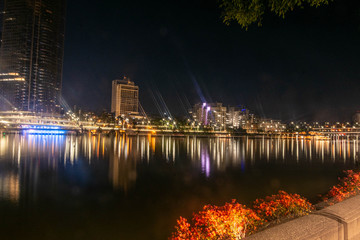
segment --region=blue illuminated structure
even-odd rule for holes
[[[21,128],[22,128],[24,133],[33,134],[52,135],[59,135],[64,134],[68,131],[60,128],[60,126],[39,125],[22,125]]]
[[[68,131],[64,130],[42,130],[32,129],[28,129],[30,130],[25,130],[24,132],[29,134],[33,134],[50,135],[61,135],[66,133]]]
[[[41,125],[22,125],[21,128],[24,129],[40,129],[55,130],[56,130],[61,128],[59,126],[55,126]]]

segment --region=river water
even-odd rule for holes
[[[334,184],[345,169],[351,169],[358,166],[359,144],[358,140],[326,140],[304,139],[254,138],[247,137],[231,138],[140,136],[135,137],[91,135],[76,136],[68,135],[13,135],[1,136],[0,144],[0,239],[167,239],[171,232],[179,216],[190,217],[192,212],[200,210],[203,205],[210,204],[221,205],[233,199],[248,205],[257,198],[276,193],[279,189],[294,193],[298,193],[315,203],[319,198],[319,194],[324,193]]]

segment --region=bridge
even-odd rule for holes
[[[360,128],[358,127],[353,127],[355,126],[351,127],[346,127],[336,128],[332,127],[320,128],[313,128],[312,131],[313,132],[317,133],[315,134],[320,134],[324,136],[328,137],[331,139],[345,139],[343,138],[351,139],[355,138],[358,139],[360,135]]]

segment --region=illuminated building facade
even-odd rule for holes
[[[227,111],[227,107],[222,104],[223,103],[211,103],[207,104],[209,109],[210,109],[208,119],[207,121],[210,125],[215,127],[219,129],[225,129]]]
[[[195,104],[193,108],[190,112],[195,122],[204,126],[211,126],[219,129],[223,129],[225,128],[227,112],[227,108],[221,103],[201,103],[203,104],[197,103],[199,104]]]
[[[221,103],[202,103],[195,104],[193,108],[189,111],[194,121],[196,127],[205,126],[213,128],[214,130],[237,129],[242,129],[249,133],[259,133],[257,132],[266,133],[272,132],[274,133],[278,133],[282,132],[286,129],[286,125],[277,120],[269,119],[258,119],[255,115],[250,113],[249,110],[244,107],[236,107],[232,106],[226,107]]]
[[[2,16],[2,41],[0,49],[0,101],[1,110],[20,110],[38,112],[56,113],[60,111],[60,103],[63,59],[64,39],[65,9],[65,0],[3,0],[3,6],[4,10]]]
[[[258,131],[267,132],[265,133],[271,132],[275,133],[276,132],[281,132],[285,131],[286,127],[286,125],[282,123],[278,120],[268,119],[260,119],[259,123],[258,124]]]
[[[126,77],[122,80],[112,80],[112,95],[111,112],[115,114],[115,118],[122,115],[139,115],[139,87],[135,86],[134,82],[130,81],[130,79]]]

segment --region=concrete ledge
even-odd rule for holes
[[[295,239],[300,240],[350,240],[360,239],[360,195],[341,202],[316,212],[310,215],[295,219],[291,221],[270,228],[245,238],[251,240],[262,240],[266,239],[277,240],[291,240]]]

